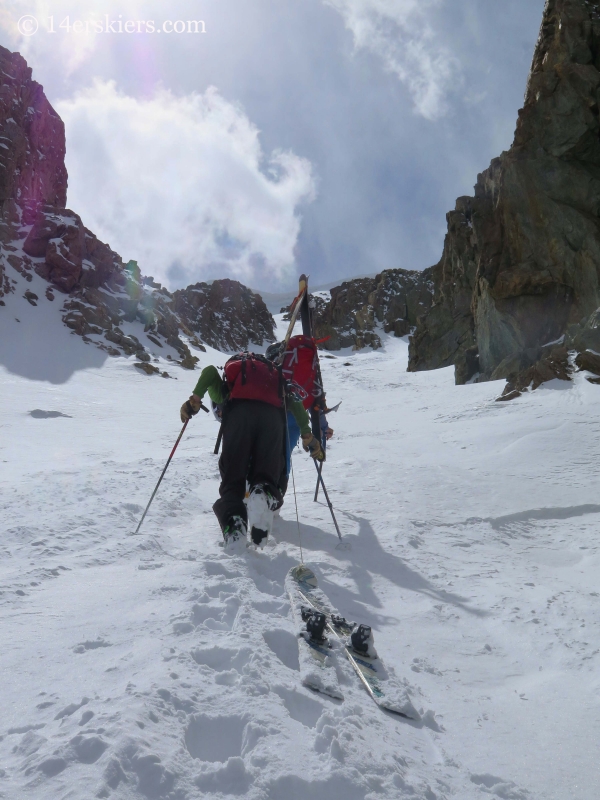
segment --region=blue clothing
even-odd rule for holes
[[[286,452],[286,474],[288,478],[291,471],[291,453],[298,443],[300,435],[300,429],[297,421],[292,413],[288,410],[287,417]],[[321,434],[321,446],[325,452],[326,447],[326,432],[328,428],[328,422],[324,412],[320,411],[319,417]]]
[[[323,451],[325,451],[327,442],[326,432],[329,426],[326,416],[323,410],[320,410],[319,415],[319,419],[321,434],[321,444]]]
[[[287,430],[285,439],[286,449],[286,473],[288,477],[291,471],[291,454],[298,442],[300,435],[300,429],[295,417],[289,410],[287,413]]]

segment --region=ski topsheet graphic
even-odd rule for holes
[[[352,668],[375,703],[385,709],[417,721],[421,717],[414,707],[405,687],[389,676],[381,660],[375,654],[369,629],[365,626],[356,627],[339,616],[331,606],[325,594],[320,590],[314,573],[303,564],[291,569],[286,578],[286,588],[291,601],[294,619],[301,632],[299,638],[299,650],[302,681],[304,685],[338,698],[343,697],[338,684],[335,666],[337,653],[343,650]],[[359,653],[353,646],[353,641],[365,650]],[[327,641],[327,634],[333,641]]]

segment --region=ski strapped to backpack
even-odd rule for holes
[[[291,316],[287,331],[283,341],[284,346],[281,352],[285,351],[288,342],[292,334],[295,324],[304,302],[307,293],[308,285],[308,279],[305,275],[301,275],[299,281],[299,293],[296,298],[292,301],[291,308]]]

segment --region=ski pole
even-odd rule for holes
[[[322,476],[321,471],[319,467],[315,461],[315,465],[318,474],[318,478],[323,490],[337,533],[338,536],[341,542],[342,540],[342,536],[334,513],[332,504],[329,498]],[[322,467],[322,461],[321,464]]]
[[[135,536],[139,531],[152,502],[156,494],[172,458],[183,435],[189,421],[189,418],[183,425],[182,429],[172,450],[156,486],[135,532]]]
[[[315,489],[314,502],[317,502],[322,470],[325,460],[325,459],[319,462],[318,469],[318,473],[316,487]],[[326,453],[326,442],[327,442],[325,434],[321,438],[321,442],[322,448],[324,453]]]
[[[318,472],[314,498],[314,502],[317,502],[320,484],[321,475],[323,464],[322,460],[318,466]]]
[[[187,419],[183,426],[175,444],[171,452],[164,468],[147,506],[135,532],[134,535],[138,534],[139,531],[152,502],[156,494],[169,465],[181,439],[187,426],[189,419]],[[201,403],[200,405],[201,409],[208,413],[208,409]]]

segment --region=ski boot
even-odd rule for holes
[[[311,641],[321,644],[329,642],[324,634],[327,623],[326,615],[308,606],[302,606],[301,611],[302,620],[306,623],[306,631],[309,635]]]
[[[247,526],[245,520],[239,516],[234,516],[227,523],[223,530],[224,546],[225,553],[234,554],[240,554],[245,551],[247,544]]]
[[[371,626],[360,624],[352,633],[350,637],[351,644],[354,651],[361,655],[367,656],[368,658],[375,659],[377,658],[377,653],[374,647],[374,641]]]
[[[274,497],[270,490],[262,484],[258,484],[251,489],[247,502],[249,524],[249,528],[251,533],[251,540],[255,546],[262,548],[266,542],[272,528],[274,511],[278,508],[280,504],[278,499]]]

